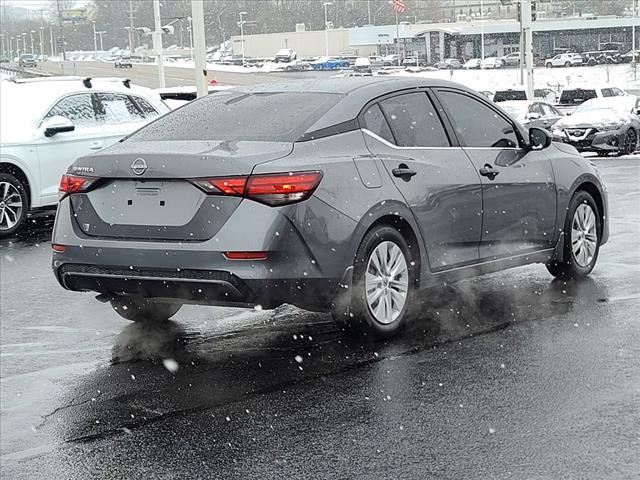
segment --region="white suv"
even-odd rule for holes
[[[583,60],[580,54],[574,53],[558,54],[552,58],[545,61],[545,65],[547,68],[558,67],[566,67],[579,66],[583,64]]]
[[[56,205],[60,178],[75,159],[106,147],[170,110],[153,90],[132,85],[126,79],[94,79],[75,77],[50,77],[41,79],[2,81],[0,94],[0,238],[10,235],[20,228],[30,211]]]

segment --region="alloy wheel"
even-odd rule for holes
[[[597,237],[596,216],[590,205],[585,203],[579,205],[574,214],[572,222],[571,240],[572,250],[576,263],[581,267],[587,267],[593,260],[597,246]]]
[[[390,324],[398,318],[403,310],[407,299],[409,279],[409,272],[407,262],[404,254],[398,245],[390,241],[384,241],[376,246],[370,255],[367,265],[365,281],[365,290],[368,307],[371,313],[377,321],[383,324]]]
[[[22,216],[23,208],[22,196],[16,186],[6,181],[2,181],[0,184],[0,230],[3,231],[12,229],[20,220]]]

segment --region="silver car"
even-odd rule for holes
[[[393,337],[420,312],[419,294],[457,279],[532,263],[544,263],[553,275],[568,278],[586,276],[595,266],[600,245],[608,241],[607,196],[597,171],[570,146],[553,142],[546,131],[532,127],[528,132],[486,98],[458,84],[435,79],[364,77],[306,81],[289,84],[247,87],[201,98],[159,119],[106,150],[76,160],[60,183],[60,202],[52,240],[54,273],[62,286],[68,290],[96,292],[123,317],[132,320],[164,320],[177,313],[183,303],[272,308],[286,302],[307,309],[330,312],[343,328],[376,337]]]

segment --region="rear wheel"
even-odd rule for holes
[[[564,66],[567,67],[571,67],[571,62],[567,61],[568,62],[565,62]]]
[[[631,127],[627,132],[624,139],[624,145],[620,152],[621,155],[628,155],[632,154],[636,151],[637,145],[637,135],[636,131]]]
[[[564,225],[564,259],[559,262],[554,262],[547,265],[547,269],[553,276],[571,279],[586,277],[593,269],[598,258],[601,234],[601,219],[595,202],[590,194],[584,191],[578,191],[571,200]]]
[[[152,299],[130,296],[119,296],[111,299],[110,303],[115,312],[125,319],[137,322],[147,321],[160,322],[168,320],[176,314],[180,309],[182,305],[178,303],[163,302]]]
[[[405,326],[410,316],[411,305],[414,298],[417,273],[408,244],[402,235],[394,228],[385,225],[374,228],[366,234],[357,252],[354,264],[353,284],[351,290],[351,304],[343,308],[334,310],[333,315],[338,325],[348,331],[378,338],[390,338],[399,333]]]
[[[4,238],[9,236],[16,232],[25,222],[28,210],[28,201],[25,187],[21,181],[10,173],[0,173],[0,238]]]
[[[547,68],[552,68],[553,66],[554,65],[550,62],[547,62],[546,65]]]

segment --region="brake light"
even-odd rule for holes
[[[60,253],[64,253],[66,250],[66,246],[58,244],[52,244],[52,250],[55,252]]]
[[[59,186],[59,199],[61,199],[68,195],[79,192],[85,191],[98,179],[94,178],[77,176],[67,175],[62,175]]]
[[[245,197],[271,206],[279,206],[298,202],[309,198],[319,184],[322,178],[322,171],[308,171],[306,172],[299,172],[230,177],[221,177],[206,179],[196,179],[191,181],[207,193],[214,194]]]

